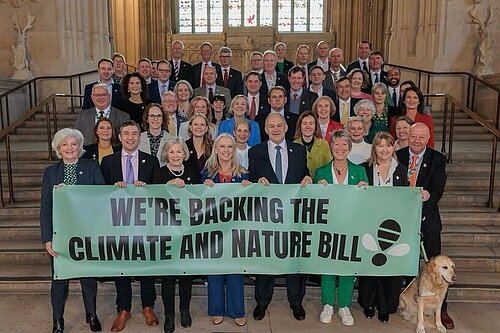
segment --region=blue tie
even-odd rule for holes
[[[278,145],[274,148],[276,149],[275,168],[275,172],[278,182],[278,183],[282,184],[283,183],[282,170],[282,159],[280,150],[282,147]]]
[[[134,182],[134,172],[132,162],[132,155],[127,155],[126,168],[126,183],[129,184],[133,184]]]

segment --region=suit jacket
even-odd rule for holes
[[[386,84],[387,87],[388,85],[388,83],[387,72],[382,70],[380,73],[379,82]],[[371,90],[374,84],[375,84],[372,80],[372,78],[371,73],[368,73],[369,80],[369,84],[367,88],[366,86],[367,93],[371,94]]]
[[[326,87],[331,90],[336,91],[333,75],[332,76],[331,71],[329,71],[325,73],[325,79],[323,82],[323,86]],[[341,77],[347,75],[348,72],[346,71],[342,65],[341,64],[340,71],[340,75]]]
[[[184,80],[188,81],[192,86],[193,84],[193,72],[192,65],[182,60],[180,61],[179,72],[179,80]],[[169,80],[175,83],[177,82],[176,77],[175,79],[174,64],[173,59],[169,60],[169,61],[171,65],[171,74]]]
[[[217,94],[221,94],[225,96],[225,101],[226,109],[229,109],[229,107],[231,103],[231,94],[230,90],[217,84],[215,90],[213,94],[215,95]],[[205,86],[202,86],[195,89],[194,89],[193,93],[193,97],[200,96],[206,97],[207,98],[209,97],[206,91],[207,90]]]
[[[41,197],[40,212],[41,236],[43,244],[52,240],[53,232],[53,190],[54,186],[63,183],[64,173],[64,164],[61,160],[60,162],[52,165],[46,168],[43,176]],[[77,176],[76,185],[103,185],[105,184],[103,176],[97,162],[93,160],[79,159],[76,166],[76,172]]]
[[[202,69],[203,62],[200,62],[192,66],[193,77],[192,82],[192,88],[194,89],[200,87],[201,87],[202,83],[201,81]],[[217,63],[212,61],[212,65],[216,70],[221,66]]]
[[[446,172],[446,157],[439,152],[427,147],[424,153],[420,166],[416,182],[416,187],[421,187],[430,193],[430,198],[425,202],[423,202],[422,211],[422,222],[421,229],[424,234],[429,233],[438,233],[442,230],[442,225],[439,212],[438,203],[444,192],[447,177]],[[409,147],[405,147],[396,151],[397,157],[400,163],[404,166],[410,166]]]
[[[95,106],[91,108],[82,110],[78,115],[74,125],[74,128],[79,130],[83,135],[84,137],[84,145],[94,143],[94,128],[96,121],[96,111]],[[130,119],[130,117],[128,113],[119,110],[113,107],[111,107],[109,115],[109,119],[113,125],[115,133],[118,133],[120,127],[122,123]]]
[[[286,59],[284,59],[284,63],[283,72],[279,72],[278,67],[278,65],[276,65],[276,71],[287,76],[290,69],[294,66],[293,62],[290,61]]]
[[[83,154],[81,158],[94,160],[99,161],[99,151],[97,142],[89,145],[84,146],[85,153]],[[113,146],[112,148],[114,153],[120,150],[122,148],[119,146]]]
[[[359,60],[358,58],[352,62],[348,64],[346,72],[348,73],[352,70],[357,68],[362,69],[362,68],[359,62]],[[367,58],[366,61],[366,63],[369,71],[369,62]]]
[[[159,88],[159,84],[158,80],[152,80],[152,82],[148,84],[148,90],[151,103],[152,102],[161,104],[161,98]],[[168,84],[167,91],[173,91],[175,86],[175,82],[170,80],[169,79]]]
[[[366,172],[363,166],[357,165],[349,161],[348,162],[348,185],[357,185],[360,181],[364,181],[369,182],[367,177]],[[314,183],[316,183],[322,179],[326,180],[328,184],[333,184],[332,165],[333,161],[323,166],[317,170],[314,179]]]
[[[216,84],[226,88],[230,90],[231,96],[233,99],[236,95],[243,94],[243,84],[242,73],[231,66],[228,73],[228,83],[227,87],[224,86],[223,74],[223,70],[220,66],[215,70],[217,70],[217,75]]]
[[[337,111],[335,113],[332,117],[333,120],[340,123],[340,113],[341,111],[339,107],[340,103],[340,101],[338,98],[335,102],[334,100],[335,106]],[[349,117],[353,117],[355,116],[354,109],[355,104],[361,100],[361,99],[351,97],[350,108],[350,113]]]
[[[107,185],[112,185],[119,181],[123,181],[122,166],[121,159],[122,161],[122,152],[121,150],[113,154],[104,157],[101,164],[101,168],[105,181]],[[147,184],[153,183],[153,177],[155,170],[159,169],[159,163],[156,157],[146,153],[139,151],[139,159],[138,163],[139,167],[138,174],[138,180],[145,182]]]
[[[393,186],[407,186],[409,185],[408,180],[408,172],[406,167],[400,163],[399,162],[393,174]],[[373,186],[374,182],[373,175],[373,165],[369,166],[366,162],[360,165],[365,166],[365,170],[368,178],[368,182],[370,186]]]
[[[257,182],[259,178],[264,177],[271,183],[279,183],[271,163],[268,151],[268,140],[262,143],[250,148],[248,153],[249,159],[249,180],[253,182]],[[306,148],[299,144],[286,140],[288,159],[288,165],[286,177],[284,183],[287,184],[299,184],[305,176],[310,175],[307,166]]]
[[[303,112],[308,110],[312,110],[312,106],[315,101],[318,97],[317,93],[312,92],[307,89],[303,89],[300,97],[299,114],[303,113]],[[287,101],[285,105],[285,111],[290,111],[290,104],[292,100],[291,92],[290,89],[287,93]]]
[[[286,123],[287,123],[288,129],[286,133],[286,140],[293,141],[297,122],[298,118],[298,115],[289,112],[285,110],[284,115]],[[260,138],[262,142],[268,140],[269,137],[265,131],[265,121],[267,117],[271,111],[270,106],[257,115],[254,120],[258,123],[260,131]]]
[[[82,107],[83,110],[88,109],[94,107],[94,104],[91,98],[92,91],[92,87],[99,82],[96,82],[98,81],[91,83],[86,85],[84,89],[84,95]],[[118,108],[119,105],[121,101],[122,96],[121,95],[121,85],[117,83],[113,83],[111,98],[111,106]]]
[[[275,86],[281,86],[285,88],[285,91],[288,91],[290,89],[290,85],[287,76],[283,74],[277,72],[276,82]],[[261,75],[261,77],[262,85],[260,89],[260,94],[264,96],[267,100],[269,90],[266,79],[265,80],[265,75],[264,71]]]

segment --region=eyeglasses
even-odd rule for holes
[[[177,101],[173,99],[171,100],[163,100],[162,103],[169,104],[173,104],[177,102]]]
[[[161,114],[149,114],[148,117],[152,119],[160,119],[164,116]]]
[[[97,98],[104,98],[109,96],[109,93],[105,93],[99,94],[95,93],[91,95]]]
[[[158,69],[158,72],[163,73],[171,72],[171,70],[169,69]]]

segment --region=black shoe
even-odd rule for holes
[[[293,312],[293,315],[296,320],[301,321],[305,319],[306,315],[306,313],[302,305],[297,305],[292,308]]]
[[[253,316],[255,320],[259,321],[263,319],[265,316],[266,312],[266,308],[262,306],[257,305],[254,310],[253,312]]]
[[[54,319],[53,322],[53,328],[52,333],[63,333],[64,331],[64,319],[62,318],[58,319]]]
[[[375,310],[374,307],[367,307],[369,308],[364,308],[363,310],[365,317],[369,319],[373,318],[375,314]]]
[[[166,318],[164,326],[164,333],[173,333],[175,330],[175,321],[173,316],[166,316]]]
[[[185,328],[187,328],[191,327],[192,323],[192,319],[189,310],[181,310],[181,326]]]
[[[389,314],[383,314],[379,313],[378,316],[379,321],[381,321],[383,323],[388,323],[389,319]]]
[[[86,323],[88,323],[92,332],[98,332],[102,331],[102,326],[96,314],[95,313],[91,314],[87,313],[86,316]]]

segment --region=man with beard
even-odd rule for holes
[[[389,91],[389,96],[391,97],[392,103],[393,106],[397,107],[399,106],[400,94],[400,83],[401,73],[399,68],[395,67],[391,67],[387,72],[388,87]]]

